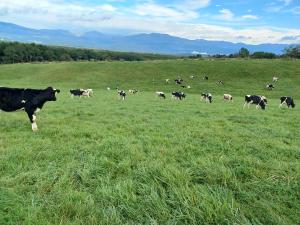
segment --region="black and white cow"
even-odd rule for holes
[[[123,90],[117,90],[118,96],[119,94],[120,99],[125,100],[126,94],[127,93]]]
[[[81,96],[87,97],[91,97],[93,93],[93,90],[91,89],[71,89],[70,91],[72,99],[74,96],[83,97]]]
[[[207,101],[211,103],[212,103],[212,94],[210,93],[202,93],[201,95],[203,101],[204,99],[207,103]]]
[[[220,80],[216,82],[218,83],[216,84],[220,85],[224,85],[224,82],[221,80]]]
[[[82,96],[84,91],[80,89],[72,89],[70,90],[71,96],[72,97],[77,96],[81,97]]]
[[[160,91],[157,91],[156,94],[157,96],[162,98],[166,99],[165,93]]]
[[[181,100],[185,98],[187,96],[182,92],[172,92],[172,98],[173,98]]]
[[[293,98],[288,96],[284,96],[280,98],[281,103],[280,103],[279,107],[282,107],[284,103],[285,104],[287,104],[285,105],[289,108],[290,107],[294,108],[295,106],[295,104]]]
[[[268,90],[272,90],[276,87],[272,84],[267,84],[266,87]]]
[[[205,75],[203,78],[203,80],[208,80],[208,76]]]
[[[135,94],[138,93],[138,90],[134,89],[130,89],[128,92],[131,94]]]
[[[33,131],[37,131],[38,128],[36,122],[36,114],[39,110],[43,108],[44,104],[48,101],[56,101],[56,97],[55,94],[60,92],[60,90],[49,87],[45,89],[36,89],[18,88],[14,88],[0,87],[0,110],[7,112],[11,112],[19,110],[24,110],[27,114],[31,123]]]
[[[174,80],[176,84],[182,84],[183,80],[184,79],[178,78]]]
[[[265,110],[265,108],[267,104],[267,98],[263,96],[253,95],[246,95],[245,98],[245,102],[243,108],[245,108],[248,104],[248,109],[250,106],[250,104],[255,104],[257,109],[260,107],[261,109]]]
[[[233,100],[233,99],[232,95],[228,94],[224,94],[223,96],[223,100],[229,101],[232,102]]]

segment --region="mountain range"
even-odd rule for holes
[[[229,54],[238,52],[241,47],[247,48],[251,52],[260,51],[271,52],[277,54],[282,54],[284,49],[289,44],[265,44],[253,45],[241,43],[234,43],[226,41],[214,41],[201,39],[193,40],[186,39],[159,33],[145,33],[123,36],[125,35],[114,35],[93,31],[78,35],[66,30],[36,29],[29,28],[10,23],[0,22],[0,40],[5,41],[31,42],[48,45],[55,45],[73,47],[91,48],[118,51],[140,52],[179,55],[187,55],[200,53],[203,54]]]

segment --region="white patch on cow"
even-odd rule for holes
[[[26,101],[24,100],[22,100],[21,103],[26,103]]]
[[[34,121],[36,121],[36,116],[34,114],[32,117],[33,122]]]
[[[33,131],[37,131],[38,129],[36,122],[34,122],[30,125],[32,125],[32,129]]]
[[[34,113],[38,113],[41,109],[39,108],[37,108]]]

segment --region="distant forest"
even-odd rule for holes
[[[0,42],[0,64],[20,63],[31,62],[58,61],[124,61],[141,61],[145,60],[166,59],[176,58],[175,56],[155,54],[140,53],[124,52],[120,52],[100,50],[88,49],[63,47],[49,46],[32,43],[30,44],[15,42]]]
[[[31,44],[15,42],[8,42],[0,41],[0,64],[35,62],[67,61],[137,61],[152,60],[165,59],[188,58],[193,58],[195,59],[203,57],[202,55],[180,56],[145,53],[123,52],[89,49],[53,46],[49,46],[32,43]],[[300,46],[298,45],[286,48],[283,55],[275,55],[274,53],[262,52],[255,52],[251,54],[248,49],[242,47],[238,53],[227,55],[219,55],[205,56],[205,57],[218,58],[243,58],[264,59],[287,58],[296,58],[300,59]]]

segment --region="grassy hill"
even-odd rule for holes
[[[300,218],[300,155],[299,114],[300,61],[264,60],[218,60],[214,61],[171,60],[165,61],[130,62],[94,62],[0,65],[0,86],[44,88],[51,85],[62,89],[57,102],[47,103],[36,119],[40,130],[34,134],[24,112],[8,113],[0,112],[0,224],[275,224],[299,224]],[[267,96],[270,101],[265,112],[254,108],[242,110],[244,94],[259,94]],[[170,100],[170,91],[183,90],[173,83],[165,84],[165,78],[175,79],[179,75],[193,88],[186,90],[187,98],[183,101]],[[71,99],[68,92],[70,88],[95,88],[94,97],[87,99]],[[136,95],[128,95],[127,101],[119,101],[115,91],[107,91],[106,87],[117,87],[125,89],[137,88],[142,91]],[[292,95],[296,102],[296,109],[278,109],[278,98],[283,95]],[[200,101],[200,93],[207,90],[214,94],[214,103],[208,104]],[[281,78],[273,91],[265,91],[265,84],[271,82],[274,73]],[[222,96],[225,92],[234,95],[234,103],[223,102]],[[166,100],[156,98],[154,94],[156,90],[165,91],[168,95]],[[224,86],[215,85],[217,80],[224,80]],[[208,81],[201,80],[204,73],[210,77]],[[193,74],[197,77],[193,80],[188,77]]]

